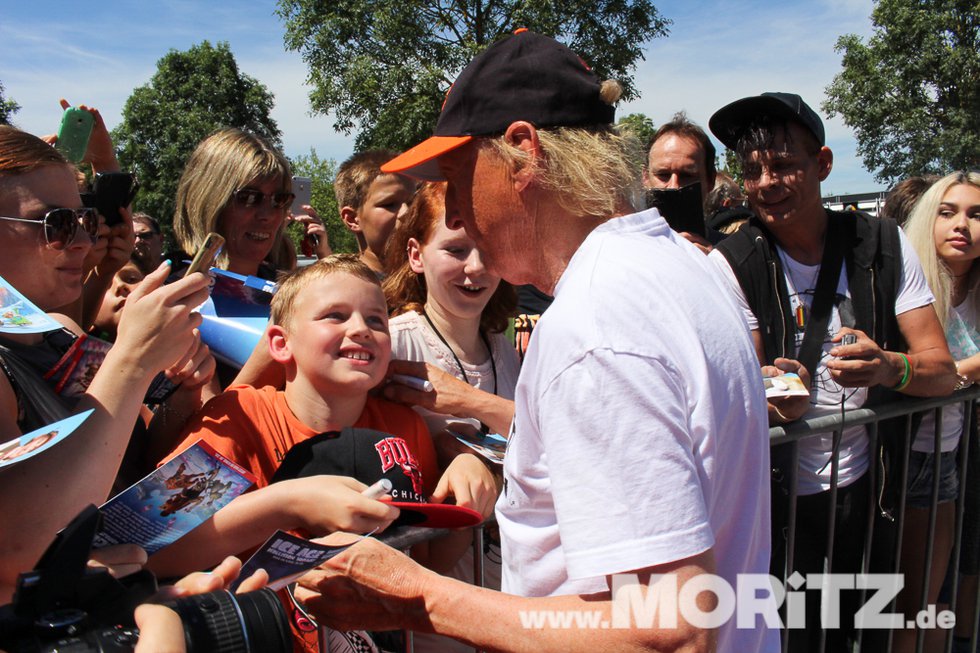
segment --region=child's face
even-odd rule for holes
[[[94,324],[98,328],[111,334],[115,334],[128,296],[143,279],[144,275],[134,263],[127,263],[114,275],[112,283],[104,297]]]
[[[359,212],[358,223],[367,247],[380,262],[383,258],[385,247],[398,219],[404,216],[415,192],[415,184],[406,178],[396,175],[383,174],[378,176],[371,184],[365,196],[365,201]]]
[[[414,239],[409,240],[409,260],[413,271],[424,275],[427,288],[426,305],[437,304],[439,312],[448,316],[478,319],[498,286],[501,278],[487,271],[480,252],[473,241],[462,228],[452,229],[447,227],[444,218],[440,217],[433,226],[432,233],[427,243],[421,245]]]
[[[376,285],[345,273],[335,273],[312,281],[296,298],[287,332],[287,346],[297,369],[297,377],[303,377],[322,393],[343,394],[363,394],[380,383],[386,372],[391,355],[391,343],[388,328],[387,307],[381,289]]]

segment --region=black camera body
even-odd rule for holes
[[[20,575],[12,604],[0,607],[0,649],[13,653],[27,653],[55,651],[98,652],[132,651],[140,636],[133,621],[134,609],[157,592],[157,582],[149,571],[141,571],[119,580],[114,578],[104,569],[87,567],[92,541],[102,516],[94,506],[88,506],[56,538],[34,570]],[[216,592],[183,598],[164,604],[178,612],[183,624],[188,651],[217,651],[231,653],[262,651],[289,653],[292,649],[287,615],[279,599],[270,589],[236,596],[228,592]]]

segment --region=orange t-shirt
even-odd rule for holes
[[[238,385],[211,399],[185,428],[185,438],[167,459],[202,439],[223,455],[249,470],[257,477],[256,488],[266,487],[286,453],[296,444],[320,434],[297,419],[287,404],[284,393],[269,386],[257,389],[246,385]],[[403,438],[418,460],[426,493],[431,494],[437,483],[439,474],[434,447],[425,422],[410,408],[375,397],[368,397],[364,410],[353,426],[372,429]]]
[[[252,472],[256,477],[256,488],[266,488],[286,453],[296,444],[320,434],[297,419],[287,404],[284,393],[269,386],[258,389],[240,384],[211,399],[185,428],[185,439],[167,459],[203,439],[217,451]],[[403,438],[418,461],[426,494],[431,494],[440,478],[433,444],[424,420],[410,408],[378,398],[368,397],[363,412],[352,427],[369,428]],[[285,589],[278,592],[290,619],[295,653],[317,653],[317,633],[291,603]]]

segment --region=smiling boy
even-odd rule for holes
[[[473,508],[485,516],[491,512],[495,496],[493,480],[485,466],[470,453],[457,457],[440,477],[433,446],[425,422],[411,409],[367,394],[384,380],[391,354],[386,302],[375,274],[353,254],[332,255],[285,278],[273,299],[267,342],[271,356],[286,369],[285,390],[237,385],[208,403],[186,430],[186,439],[174,452],[181,451],[202,438],[222,454],[255,473],[257,491],[245,494],[186,537],[153,557],[149,566],[160,575],[175,576],[215,564],[225,556],[257,545],[276,530],[300,530],[313,537],[340,530],[364,533],[387,526],[398,514],[397,509],[359,495],[366,485],[352,478],[322,475],[270,483],[284,456],[293,446],[321,434],[351,427],[378,430],[402,441],[415,458],[426,495],[435,503],[454,495],[457,504]],[[424,564],[451,565],[471,534],[462,530],[415,554]],[[315,651],[315,632],[305,648]]]

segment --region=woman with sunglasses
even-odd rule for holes
[[[202,348],[195,330],[202,318],[192,310],[207,297],[208,278],[198,274],[163,287],[169,268],[165,265],[153,272],[129,299],[130,309],[122,320],[116,345],[109,351],[85,392],[70,404],[54,393],[29,363],[51,353],[47,339],[40,334],[2,335],[0,346],[0,441],[7,441],[71,413],[91,408],[95,412],[67,439],[39,455],[4,468],[0,474],[0,512],[5,518],[0,533],[0,603],[7,603],[18,573],[30,569],[55,535],[83,506],[105,502],[151,381],[161,370],[169,369],[174,376],[193,375],[207,349]],[[75,169],[58,151],[40,139],[7,125],[0,129],[0,275],[45,312],[73,302],[81,292],[83,264],[92,244],[94,216],[82,207]],[[77,334],[78,324],[67,324]]]
[[[217,262],[217,266],[240,274],[275,279],[277,269],[290,267],[290,261],[283,258],[288,255],[281,246],[287,213],[294,196],[291,190],[291,176],[289,162],[271,143],[259,136],[237,129],[225,129],[214,133],[201,142],[192,154],[179,181],[173,225],[176,239],[186,254],[193,255],[203,243],[208,233],[215,232],[226,238],[224,249]]]

